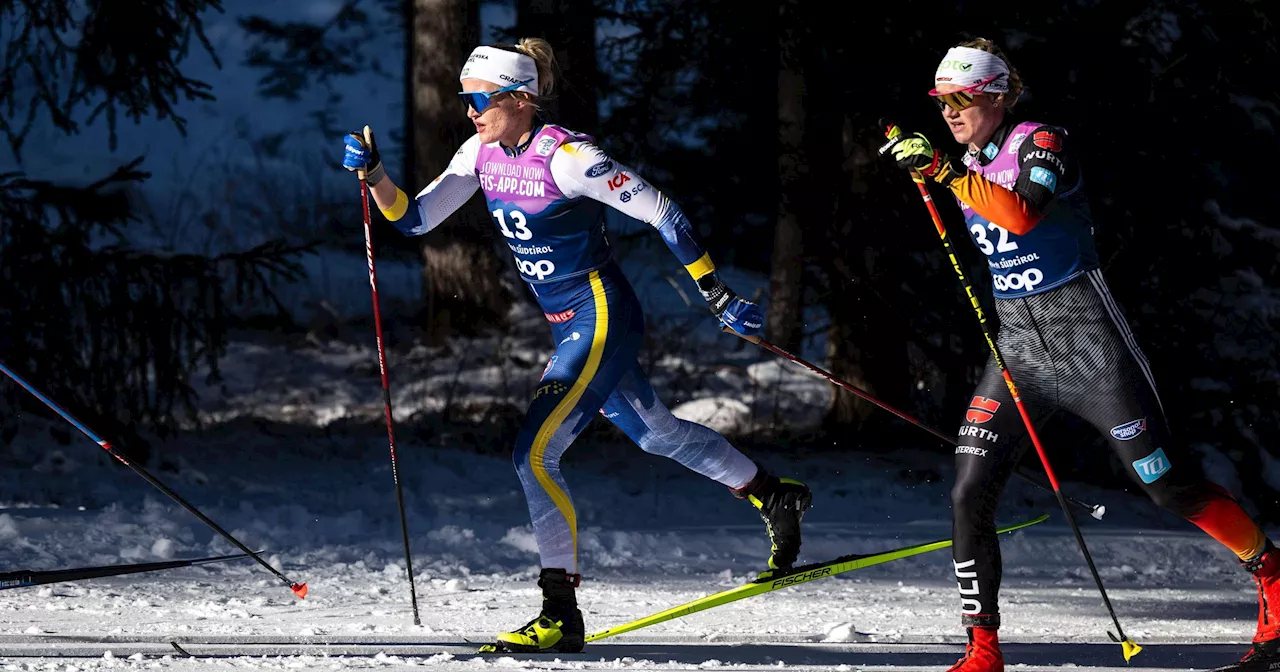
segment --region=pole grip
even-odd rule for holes
[[[367,124],[363,128],[363,136],[367,147],[372,147],[372,133],[371,129]],[[363,181],[367,177],[365,169],[356,169],[358,178]]]

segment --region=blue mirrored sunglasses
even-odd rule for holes
[[[465,104],[475,109],[478,114],[483,114],[488,107],[492,104],[492,98],[500,94],[514,91],[534,80],[530,79],[503,87],[491,92],[475,91],[477,92],[458,92]]]

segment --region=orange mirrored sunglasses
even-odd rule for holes
[[[1002,74],[998,74],[990,78],[968,87],[947,93],[941,93],[936,88],[930,91],[929,94],[941,110],[948,106],[958,112],[972,106],[976,93],[980,93],[979,89],[999,78]]]

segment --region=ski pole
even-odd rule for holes
[[[1121,645],[1126,662],[1141,651],[1141,647],[1125,636],[1084,539],[1067,504],[1051,464],[1017,389],[988,325],[979,301],[963,272],[957,256],[948,238],[945,226],[929,192],[925,179],[918,170],[912,169],[910,175],[916,185],[933,222],[945,250],[977,316],[979,324],[997,365],[1001,370],[1003,378],[1017,407],[1044,469],[1073,532],[1106,607],[1116,628],[1117,635],[1107,631],[1110,638]],[[902,132],[897,123],[883,122],[886,137],[891,141],[880,148],[879,152],[883,155]]]
[[[242,553],[238,554],[190,559],[148,563],[144,563],[43,571],[23,570],[0,573],[0,589],[9,589],[73,581],[110,577],[203,565],[248,557]]]
[[[389,442],[392,471],[401,525],[407,573],[410,591],[414,625],[421,625],[417,602],[403,494],[399,473],[394,431],[390,389],[388,379],[378,296],[369,204],[369,186],[365,180],[366,174],[364,170],[358,169],[357,174],[361,182],[364,231],[374,314],[377,349],[383,391],[385,413]],[[365,142],[372,147],[372,132],[367,124],[363,130]]]
[[[831,383],[848,391],[880,408],[929,433],[952,446],[959,445],[957,440],[892,407],[859,388],[837,377],[831,373],[757,336],[745,336],[725,326],[722,331],[731,333],[757,345],[766,350],[821,376]],[[1102,505],[1092,505],[1068,496],[1067,501],[1089,512],[1092,517],[1101,521],[1106,511],[1106,507]],[[1020,469],[1016,469],[1013,473],[1031,484],[1046,491],[1052,492],[1052,488],[1035,479]]]
[[[2,363],[0,363],[0,370],[57,413],[114,457],[167,496],[187,510],[221,536],[252,558],[286,584],[299,599],[305,598],[308,591],[306,583],[298,583],[292,581],[235,538],[143,468],[128,460],[126,456],[110,443],[97,435],[90,429]]]

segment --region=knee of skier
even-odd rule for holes
[[[1214,499],[1224,498],[1233,499],[1226,491],[1215,484],[1203,482],[1191,484],[1167,484],[1163,487],[1149,488],[1147,493],[1153,503],[1163,509],[1181,517],[1189,519],[1196,517]]]
[[[977,521],[988,514],[989,504],[989,496],[980,479],[966,478],[961,474],[957,479],[951,490],[951,500],[954,517],[960,520]]]
[[[512,454],[512,462],[517,473],[523,477],[528,467],[528,458],[529,456],[527,448],[522,449],[522,442],[518,441]]]
[[[532,448],[534,437],[533,433],[522,430],[517,434],[516,444],[512,454],[513,465],[522,480],[527,480],[533,478],[533,459]]]
[[[650,412],[644,415],[637,415],[632,422],[626,423],[624,429],[641,449],[648,453],[660,456],[667,456],[682,444],[688,433],[686,425],[693,425],[668,414],[659,414]]]
[[[1196,512],[1186,505],[1185,498],[1181,497],[1179,493],[1171,489],[1163,488],[1149,490],[1147,494],[1153,503],[1162,509],[1183,517],[1194,514]]]
[[[1237,501],[1235,496],[1222,486],[1214,481],[1204,480],[1202,483],[1202,487],[1208,492],[1211,497],[1219,497],[1229,499],[1233,501]]]
[[[662,455],[665,442],[651,432],[647,431],[641,431],[636,438],[636,443],[644,452],[656,455]]]
[[[680,439],[681,432],[678,426],[659,429],[647,427],[640,433],[637,439],[637,443],[640,448],[648,453],[660,456],[667,456],[684,442]]]

